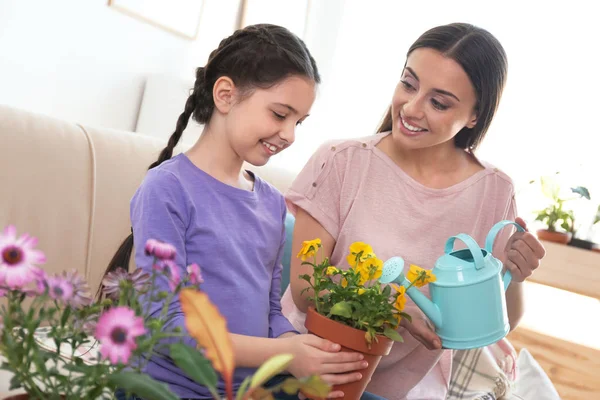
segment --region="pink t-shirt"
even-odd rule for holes
[[[460,183],[444,189],[434,189],[426,187],[411,178],[383,152],[376,147],[379,141],[390,133],[383,133],[364,138],[326,143],[320,147],[294,181],[286,195],[289,209],[294,214],[299,206],[315,218],[336,240],[331,259],[332,265],[348,269],[346,258],[350,244],[356,241],[366,242],[372,246],[379,259],[386,260],[393,256],[403,256],[407,266],[411,263],[430,269],[443,253],[446,240],[451,236],[461,233],[469,234],[482,246],[492,226],[499,220],[515,218],[514,188],[511,179],[496,168],[484,163],[485,168]],[[405,343],[395,343],[390,354],[382,359],[366,390],[391,400],[445,399],[450,377],[452,355],[451,350],[430,351],[416,340],[403,328],[399,328]],[[298,331],[305,332],[304,324],[305,314],[295,308],[289,286],[282,299],[283,311]],[[513,229],[507,227],[498,235],[493,252],[496,256],[503,250]],[[405,310],[415,318],[423,315],[409,298]],[[429,291],[426,287],[421,290],[429,297]],[[463,247],[457,240],[456,248]]]

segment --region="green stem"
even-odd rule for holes
[[[15,359],[13,352],[9,351],[5,354],[11,371],[18,377],[20,382],[24,383],[25,388],[29,387],[28,393],[32,393],[40,399],[44,399],[43,394],[33,380],[31,374],[30,367],[30,362],[24,363],[22,362],[26,360]],[[15,328],[19,328],[19,332],[23,333],[21,328],[13,326],[12,321],[12,316],[15,314],[20,314],[21,318],[23,318],[22,311],[20,308],[20,302],[13,297],[9,295],[8,310],[8,316],[10,317],[5,320],[6,327],[5,328],[5,332],[9,332],[9,336],[13,334]],[[24,372],[21,367],[26,367]],[[28,336],[31,336],[31,332],[28,332]],[[31,341],[31,337],[29,337],[29,342]],[[26,355],[30,354],[29,350]]]
[[[159,321],[163,321],[168,311],[170,305],[175,294],[179,292],[181,288],[181,284],[180,282],[173,292],[170,292],[168,297],[165,300],[158,319]],[[140,372],[146,367],[149,362],[154,351],[155,344],[160,340],[160,335],[152,335],[151,342],[150,340],[149,355],[145,359],[142,366],[138,372]]]
[[[148,296],[148,300],[146,304],[146,309],[144,315],[145,316],[149,315],[150,309],[150,305],[151,305],[153,301],[154,290],[155,288],[156,276],[157,275],[156,270],[152,269],[152,276],[150,288],[149,292],[147,292]],[[156,258],[154,258],[153,264],[156,263]]]
[[[421,271],[415,280],[411,282],[409,286],[406,289],[407,292],[417,281],[422,280],[427,275],[426,271]]]

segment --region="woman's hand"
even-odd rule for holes
[[[406,329],[410,334],[427,348],[431,350],[441,349],[441,340],[434,330],[430,323],[422,317],[413,316],[411,323],[406,318],[402,318],[400,325]]]
[[[297,378],[307,377],[313,375],[318,375],[326,382],[331,385],[336,385],[354,382],[362,378],[360,371],[368,366],[367,362],[363,360],[363,355],[359,353],[349,352],[341,352],[341,346],[339,345],[311,334],[300,334],[279,339],[287,341],[285,348],[295,356],[287,370]],[[332,391],[327,398],[336,398],[345,396],[342,391]]]
[[[507,242],[505,266],[511,272],[513,281],[518,282],[522,282],[527,278],[539,267],[541,259],[545,256],[545,250],[542,244],[537,238],[527,230],[525,221],[521,218],[516,218],[515,222],[525,229],[525,232],[517,232],[512,235]]]

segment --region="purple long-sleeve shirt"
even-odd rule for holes
[[[286,209],[283,197],[278,191],[259,177],[255,177],[254,191],[247,191],[224,184],[199,169],[182,153],[148,172],[143,182],[132,199],[130,208],[134,239],[136,265],[150,272],[153,258],[145,255],[144,243],[151,238],[172,244],[178,250],[175,261],[183,277],[187,264],[196,263],[201,267],[204,281],[201,287],[225,318],[229,332],[250,336],[275,338],[294,329],[282,313],[280,304],[281,260],[285,238],[284,225]],[[182,398],[212,398],[206,388],[195,383],[168,359],[154,358],[148,365],[146,372],[157,380],[168,383],[171,389]],[[179,302],[176,298],[170,306],[170,315],[174,317],[168,328],[179,326],[185,331],[184,316]],[[237,368],[234,377],[234,387],[238,387],[245,378],[256,370],[248,368]],[[168,291],[169,287],[166,279],[159,279],[160,290]],[[157,316],[163,304],[153,303],[151,312]],[[196,342],[188,337],[187,344],[195,346]],[[219,381],[219,390],[224,393],[223,383]]]

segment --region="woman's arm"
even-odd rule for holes
[[[518,325],[524,313],[524,292],[522,283],[518,282],[512,281],[509,287],[506,292],[506,300],[508,317],[511,331]]]
[[[525,232],[517,232],[512,235],[508,241],[505,252],[503,262],[506,268],[510,270],[512,275],[512,281],[506,293],[507,310],[511,330],[515,329],[524,314],[524,292],[522,282],[530,276],[539,267],[541,259],[545,256],[545,250],[542,244],[534,235],[527,231],[526,222],[520,218],[516,218],[516,222],[526,230]]]
[[[307,274],[312,275],[312,267],[309,265],[302,265],[302,260],[294,256],[301,251],[303,241],[312,240],[316,238],[321,238],[322,247],[319,251],[320,257],[331,257],[335,242],[334,238],[324,229],[322,225],[300,207],[297,210],[292,243],[292,257],[290,269],[290,283],[293,299],[296,306],[301,312],[306,312],[310,304],[308,297],[312,296],[312,291],[301,292],[309,286],[307,282],[299,278],[300,275]]]

